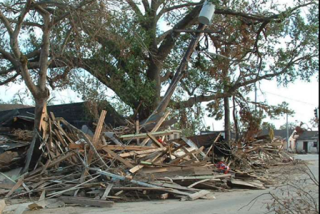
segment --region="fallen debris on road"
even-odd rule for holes
[[[203,146],[199,148],[192,140],[183,137],[180,130],[165,130],[160,127],[170,113],[164,114],[149,132],[143,132],[132,124],[111,130],[102,123],[107,112],[103,111],[98,122],[93,136],[84,133],[70,124],[62,118],[55,118],[53,114],[44,116],[41,124],[43,133],[34,134],[33,141],[36,136],[41,140],[41,147],[42,153],[28,173],[22,175],[3,190],[0,195],[6,199],[33,196],[41,196],[42,200],[56,198],[66,203],[96,206],[101,207],[110,207],[115,202],[156,199],[164,200],[170,198],[177,198],[183,200],[214,199],[213,191],[225,191],[231,188],[265,189],[267,184],[272,181],[264,174],[264,170],[275,165],[287,164],[293,160],[283,149],[283,142],[278,139],[261,139],[250,142],[238,142],[230,146],[230,150],[224,160],[218,163],[214,161],[214,147],[224,143],[218,142],[219,136],[207,147]],[[20,142],[11,141],[9,137],[3,137],[0,144],[0,148],[5,148],[13,142],[17,143],[14,149],[21,149],[25,154],[27,142],[20,146]],[[4,162],[2,156],[13,149],[5,149],[0,152],[0,163]],[[19,135],[21,140],[21,132],[13,131],[14,135]],[[30,144],[30,136],[28,140]]]

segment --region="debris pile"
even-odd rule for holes
[[[67,122],[62,118],[55,118],[53,114],[45,116],[41,123],[42,132],[37,135],[32,140],[40,139],[41,155],[34,164],[33,169],[23,175],[11,185],[3,186],[4,190],[0,192],[1,197],[14,198],[33,195],[48,199],[53,198],[58,198],[66,203],[96,206],[111,206],[113,202],[152,199],[178,198],[182,200],[210,199],[214,198],[212,191],[225,191],[233,187],[264,189],[269,180],[255,173],[255,169],[267,168],[273,164],[284,163],[289,157],[282,152],[281,141],[276,139],[272,141],[258,140],[248,143],[240,143],[233,145],[229,156],[218,163],[212,163],[215,144],[222,144],[217,142],[218,138],[213,141],[209,147],[198,147],[193,141],[182,136],[179,130],[159,130],[170,112],[163,115],[149,132],[140,133],[139,124],[135,126],[135,134],[128,134],[129,127],[118,128],[114,130],[105,127],[103,122],[107,113],[103,110],[93,136],[87,135]],[[24,132],[18,132],[19,136]]]

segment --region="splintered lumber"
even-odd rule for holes
[[[245,181],[238,179],[231,179],[231,181],[232,185],[247,186],[245,187],[260,189],[266,189],[263,184],[263,183],[258,180],[252,181]]]
[[[6,205],[5,200],[0,200],[0,214],[2,214],[4,209],[5,209]]]
[[[118,180],[125,181],[135,184],[140,185],[138,186],[148,187],[161,188],[161,187],[154,185],[153,185],[143,182],[135,180],[131,180],[123,176],[118,175],[105,171],[100,170],[102,169],[94,168],[90,168],[90,170],[96,171],[98,173],[102,175],[108,176]]]
[[[144,165],[140,164],[134,167],[129,170],[131,173],[135,173],[144,167]],[[152,159],[148,159],[148,161],[150,161],[152,163],[158,158],[163,155],[162,154],[161,152],[160,154],[159,154],[155,157]]]
[[[181,138],[186,144],[192,148],[199,150],[197,149],[199,149],[197,145],[189,139],[185,138],[186,137],[181,137]],[[208,156],[202,151],[200,153],[202,157],[203,155],[203,158],[205,158]]]
[[[139,134],[123,135],[120,136],[120,138],[124,140],[139,139],[147,138],[148,136],[148,134],[146,133],[143,133]],[[149,134],[153,135],[155,137],[160,136],[164,136],[174,134],[178,134],[183,132],[180,130],[166,130],[168,131],[154,132],[150,132]]]
[[[129,168],[133,168],[135,166],[133,165],[128,161],[124,159],[120,156],[112,151],[106,147],[104,147],[103,150],[104,150],[115,159],[121,162],[126,166]]]
[[[107,112],[108,111],[103,110],[101,113],[96,129],[93,137],[92,144],[96,147],[97,147],[98,141],[100,137],[103,126],[103,122],[104,123]]]
[[[153,133],[157,131],[168,116],[169,116],[170,112],[170,111],[167,112],[163,115],[165,116],[162,116],[155,126],[151,131],[151,133]],[[139,145],[143,146],[146,145],[149,140],[149,138],[145,138],[147,139],[144,139],[142,143]]]
[[[102,197],[101,196],[101,200],[106,200],[110,192],[114,185],[110,183],[109,183]]]
[[[106,147],[107,148],[113,151],[132,151],[130,150],[137,151],[141,151],[150,150],[151,147],[147,146],[138,146],[122,145],[106,145],[101,147],[102,149]]]
[[[187,157],[192,154],[198,154],[202,152],[204,148],[204,147],[199,148],[201,149],[190,151],[192,152],[186,152],[183,156],[179,157],[176,159],[171,161],[169,164],[175,164],[179,162],[181,160]]]
[[[148,133],[147,132],[147,136],[152,140],[152,142],[160,147],[164,147],[163,146],[152,134]]]
[[[17,189],[21,187],[24,181],[24,178],[23,177],[18,180],[18,181],[13,187],[10,191],[5,197],[7,198],[11,196]]]
[[[56,165],[57,164],[75,155],[75,153],[73,152],[69,152],[69,153],[63,156],[61,156],[55,160],[51,162],[46,166],[41,167],[29,173],[28,176],[31,176],[43,171],[44,168],[46,168],[44,167],[49,168]]]
[[[114,133],[112,132],[105,132],[104,135],[110,139],[116,144],[120,146],[123,145],[119,140],[114,137]]]
[[[58,198],[60,200],[67,204],[75,204],[83,206],[103,207],[106,208],[112,207],[114,204],[114,202],[113,201],[109,201],[97,199],[93,199],[82,197],[70,197],[62,196]]]
[[[206,190],[202,190],[193,194],[190,194],[188,197],[188,199],[192,201],[198,199],[207,195],[211,193],[210,191]]]
[[[149,150],[141,151],[134,151],[120,154],[119,156],[124,158],[127,157],[138,155],[145,154],[146,154],[162,151],[167,151],[167,148],[163,147],[163,148],[154,149],[150,149],[150,146],[149,148],[148,146]],[[106,148],[108,147],[103,147]]]
[[[170,179],[174,181],[177,180],[200,180],[207,179],[211,180],[216,179],[227,178],[231,177],[231,174],[225,174],[221,175],[207,176],[179,176],[171,178]]]
[[[219,133],[215,140],[214,140],[212,144],[208,150],[206,154],[208,156],[209,153],[214,146],[215,143],[217,142],[221,135],[221,133]],[[213,155],[212,160],[214,160],[214,154],[213,153],[212,157]]]

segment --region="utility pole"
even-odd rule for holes
[[[289,150],[289,145],[290,147],[289,142],[289,131],[288,116],[288,112],[286,115],[286,124],[287,138],[287,150]]]
[[[162,113],[168,105],[175,90],[178,85],[178,84],[183,78],[187,69],[187,66],[194,51],[199,42],[200,39],[203,34],[204,31],[208,25],[212,24],[212,22],[214,15],[215,9],[215,5],[211,2],[207,0],[208,1],[205,1],[200,12],[199,17],[199,24],[197,29],[181,61],[179,67],[178,67],[174,76],[172,79],[168,89],[167,90],[164,96],[157,107],[154,111],[144,123],[142,126],[146,124],[151,121],[152,116],[156,114]]]
[[[257,85],[255,81],[255,103],[258,103],[257,102]],[[257,111],[257,105],[255,104],[255,111]]]

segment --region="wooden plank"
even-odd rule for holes
[[[152,133],[157,131],[160,127],[166,118],[169,116],[170,112],[171,111],[169,111],[165,113],[163,117],[160,118],[160,119],[155,126],[151,131]],[[142,146],[146,145],[149,140],[149,138],[146,138],[146,140],[145,138],[141,144],[141,146]]]
[[[200,162],[198,158],[195,156],[197,155],[202,152],[203,152],[204,147],[202,147],[195,152],[191,154],[193,158],[189,159],[191,160],[185,161],[179,164],[179,166],[190,165],[194,162],[197,161],[196,163],[199,163]]]
[[[206,190],[202,190],[193,194],[190,194],[188,197],[188,199],[192,201],[198,199],[207,195],[211,193],[210,191]]]
[[[110,192],[114,185],[110,183],[109,183],[102,197],[101,196],[101,200],[106,200]]]
[[[237,185],[250,188],[263,189],[261,190],[266,189],[262,182],[258,180],[252,181],[245,181],[238,179],[231,179],[231,184],[233,185]]]
[[[141,151],[150,150],[150,147],[148,146],[133,146],[119,145],[121,146],[117,145],[108,145],[106,146],[102,146],[101,149],[105,147],[106,147],[111,150],[123,151],[127,150],[128,151],[134,150],[132,151]]]
[[[153,142],[155,144],[161,148],[162,147],[164,146],[152,135],[153,134],[147,133],[147,135]]]
[[[112,157],[121,162],[126,166],[129,168],[133,168],[135,166],[133,165],[129,162],[121,157],[117,154],[112,151],[106,147],[104,147],[103,150],[105,151],[112,156]]]
[[[132,173],[135,173],[144,167],[144,165],[140,165],[142,164],[135,166],[135,167],[130,169],[129,171]],[[156,158],[160,158],[158,157],[162,156],[162,153],[159,154],[155,157],[152,159],[148,159],[147,161],[152,163],[158,159]]]
[[[136,155],[146,154],[162,151],[167,151],[167,148],[163,147],[163,148],[154,149],[150,149],[150,146],[149,148],[148,146],[149,150],[141,151],[134,151],[120,154],[119,156],[124,158],[125,157],[135,156]]]
[[[221,135],[221,133],[219,133],[215,140],[214,140],[212,144],[208,150],[206,154],[208,156],[209,153],[214,146],[214,145],[220,137]],[[212,157],[212,161],[214,158],[214,157]],[[213,155],[214,156],[214,152]]]
[[[115,202],[102,200],[88,198],[82,197],[70,197],[62,196],[58,198],[60,200],[67,204],[75,204],[83,206],[88,206],[101,207],[108,208],[113,206]]]
[[[36,174],[42,171],[45,167],[48,168],[49,168],[69,158],[75,155],[75,153],[71,152],[65,155],[66,156],[61,156],[57,159],[52,161],[47,167],[45,166],[44,166],[33,171],[28,174],[28,176],[31,176]],[[30,178],[28,177],[27,179],[29,180]]]
[[[181,137],[182,140],[188,145],[192,148],[197,149],[199,149],[197,145],[189,139],[185,138],[186,137]],[[203,152],[199,153],[204,157],[202,158],[206,158],[208,156]]]
[[[14,192],[22,186],[24,179],[24,177],[23,177],[18,180],[18,181],[10,191],[5,197],[6,198],[10,197]]]
[[[170,162],[168,163],[171,164],[176,164],[177,163],[181,160],[185,158],[194,153],[199,153],[199,151],[200,149],[196,150],[194,150],[190,152],[186,152],[186,154],[178,158],[173,160]]]
[[[136,134],[139,134],[140,126],[139,121],[137,118],[135,125],[136,130]],[[140,139],[137,139],[137,143],[139,146],[140,142]]]
[[[89,153],[87,159],[87,164],[90,165],[93,157],[93,154],[97,152],[95,150],[97,149],[100,137],[104,122],[107,113],[104,109],[101,113],[96,129],[92,140],[90,144],[91,145]]]
[[[180,130],[166,130],[168,131],[154,132],[150,132],[154,137],[161,136],[169,135],[174,134],[182,133],[182,131]],[[141,133],[143,134],[138,134],[124,135],[120,136],[121,139],[126,140],[135,139],[139,138],[140,139],[144,138],[148,138],[148,137],[147,133]]]
[[[124,143],[121,143],[118,139],[114,137],[114,133],[112,132],[105,132],[104,135],[110,139],[116,144],[120,146],[124,145],[122,144]]]
[[[208,180],[212,179],[216,179],[227,178],[231,177],[231,174],[225,174],[221,175],[215,175],[211,176],[213,175],[207,176],[180,176],[171,178],[171,180],[175,181],[176,180],[197,180],[210,179]]]
[[[108,111],[103,110],[101,113],[96,129],[94,134],[92,142],[95,147],[97,147],[98,142],[100,137],[103,126],[107,112]]]
[[[0,214],[2,214],[6,206],[5,200],[0,200]]]

